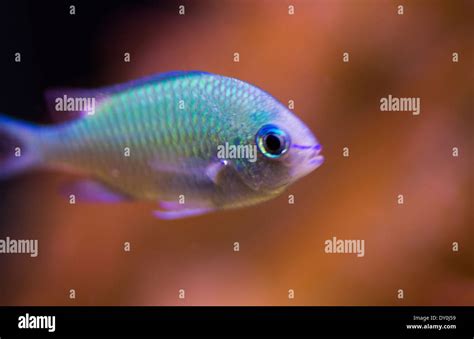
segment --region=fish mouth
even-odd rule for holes
[[[291,147],[296,151],[298,155],[294,160],[293,164],[294,168],[294,173],[295,179],[299,179],[313,171],[320,166],[321,166],[324,161],[324,156],[320,154],[322,148],[320,144],[306,145],[293,144]]]
[[[322,155],[317,155],[310,159],[309,164],[309,165],[319,167],[324,161],[324,156]]]
[[[311,166],[316,166],[316,167],[320,165],[324,162],[324,156],[319,153],[322,151],[322,146],[319,144],[309,145],[305,145],[293,144],[292,147],[293,148],[297,149],[304,159],[304,163],[305,162]]]
[[[312,149],[312,153],[310,157],[309,164],[311,165],[315,165],[320,166],[324,161],[324,156],[319,153],[322,151],[322,146],[319,144],[315,144]]]

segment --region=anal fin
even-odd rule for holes
[[[153,212],[154,216],[160,219],[167,220],[171,220],[184,218],[189,217],[196,216],[208,213],[214,210],[213,208],[202,206],[183,204],[177,202],[169,201],[161,201],[160,204],[161,210],[156,210]]]

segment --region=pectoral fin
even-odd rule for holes
[[[221,160],[213,162],[207,166],[205,172],[208,177],[217,185],[218,185],[220,181],[223,176],[224,171],[228,168],[229,164],[227,160]]]

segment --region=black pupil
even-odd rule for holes
[[[281,147],[282,147],[280,138],[277,136],[273,134],[270,134],[265,137],[265,144],[267,151],[273,154],[277,154],[281,152]]]

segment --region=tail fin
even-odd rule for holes
[[[41,157],[37,143],[37,131],[38,127],[24,122],[13,119],[4,115],[0,115],[0,180],[5,179],[34,167],[40,163]]]

